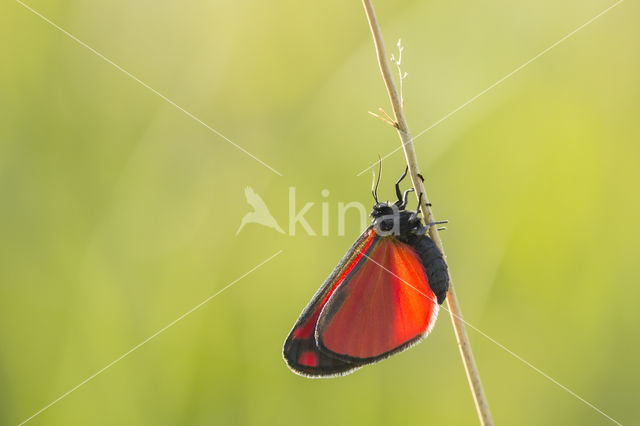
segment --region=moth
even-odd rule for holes
[[[409,189],[402,195],[399,184],[407,175],[407,169],[395,184],[397,202],[378,202],[377,192],[380,176],[372,192],[375,202],[371,213],[372,223],[355,242],[302,312],[284,343],[283,356],[287,365],[294,373],[309,377],[330,377],[348,374],[365,365],[377,362],[414,345],[428,335],[435,323],[440,305],[445,300],[449,286],[449,277],[447,265],[440,250],[427,234],[428,228],[442,222],[424,225],[420,217],[419,202],[416,211],[406,210]]]

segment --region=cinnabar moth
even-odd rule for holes
[[[402,195],[399,184],[406,175],[406,171],[396,183],[397,200],[394,204],[379,202],[377,198],[377,183],[373,192],[376,203],[371,214],[372,223],[357,240],[304,309],[285,342],[283,356],[289,368],[295,373],[309,377],[328,377],[348,374],[365,365],[382,360],[419,342],[429,333],[435,322],[439,306],[445,300],[449,285],[449,277],[446,263],[440,251],[426,233],[428,229],[419,218],[419,208],[415,211],[405,210],[409,189]]]

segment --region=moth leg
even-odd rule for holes
[[[409,188],[404,192],[402,204],[398,207],[400,207],[400,209],[404,209],[406,206],[408,202],[408,195],[409,193],[414,191],[414,189],[413,188]]]
[[[402,205],[403,197],[402,198],[402,193],[400,190],[400,182],[406,177],[408,170],[408,166],[407,166],[404,171],[400,178],[398,180],[395,185],[396,194],[398,199],[398,206]]]

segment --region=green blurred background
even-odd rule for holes
[[[281,359],[281,346],[297,315],[361,231],[355,215],[348,217],[346,236],[337,236],[335,211],[338,201],[370,203],[370,173],[355,174],[399,145],[395,131],[366,112],[389,107],[360,1],[226,1],[164,2],[148,1],[31,1],[29,5],[284,174],[277,176],[13,0],[0,5],[0,425],[19,423],[280,249],[282,254],[29,422],[34,425],[477,425],[477,419],[447,312],[443,312],[429,339],[407,352],[343,378],[312,381],[292,374]],[[465,319],[622,423],[638,424],[640,253],[640,128],[640,6],[627,0],[415,141],[436,217],[451,220],[443,237]],[[609,6],[603,0],[519,2],[498,0],[491,2],[375,1],[389,50],[403,38],[406,112],[415,135]],[[469,332],[496,425],[605,425],[611,422],[474,331]],[[287,235],[253,224],[234,236],[242,216],[250,210],[242,191],[248,185],[261,195],[282,227],[287,228],[289,186],[296,187],[298,205],[316,202],[306,218],[319,233],[322,200],[331,204],[330,236]],[[404,166],[399,152],[384,162],[381,197],[393,198],[392,183]]]

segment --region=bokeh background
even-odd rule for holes
[[[430,337],[416,348],[344,378],[312,381],[292,374],[281,360],[281,345],[300,311],[361,231],[356,215],[348,217],[346,236],[336,235],[337,202],[358,201],[370,206],[370,174],[355,175],[400,144],[393,129],[366,113],[388,105],[360,1],[301,2],[281,0],[158,2],[154,1],[32,0],[29,5],[281,172],[280,178],[13,0],[0,4],[0,425],[16,425],[280,249],[283,253],[29,422],[35,425],[470,425],[478,423],[448,316],[444,311]],[[436,217],[451,221],[443,237],[465,319],[624,424],[638,424],[640,254],[640,128],[640,7],[627,0],[415,141]],[[441,2],[429,1],[375,1],[389,51],[403,38],[406,112],[415,135],[609,6],[613,1]],[[474,331],[469,331],[496,425],[605,425],[611,422]],[[282,227],[287,229],[289,187],[296,187],[298,205],[315,202],[306,219],[319,233],[323,200],[330,205],[330,236],[309,236],[299,227],[295,237],[253,224],[235,236],[241,218],[249,209],[242,190],[248,185],[261,195]],[[384,162],[381,197],[393,198],[392,184],[404,165],[399,152]]]

